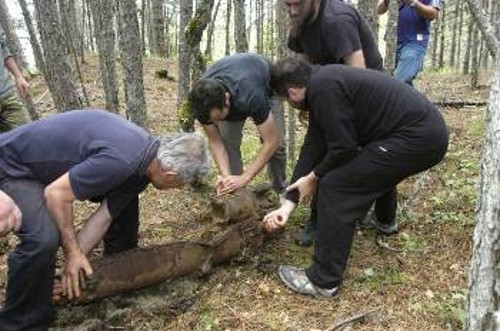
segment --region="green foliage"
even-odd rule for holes
[[[363,275],[359,278],[356,281],[367,287],[372,291],[376,291],[385,287],[393,285],[404,284],[410,280],[410,276],[405,272],[390,267],[381,269],[367,268],[363,269]]]
[[[467,290],[461,289],[462,290],[451,291],[443,300],[439,301],[434,301],[429,304],[427,308],[430,312],[439,316],[439,318],[446,322],[449,321],[458,326],[463,324],[465,320],[465,312],[464,307],[465,301],[467,297]]]
[[[190,132],[194,130],[194,118],[191,110],[191,106],[189,100],[186,98],[182,103],[177,113],[178,115],[178,120],[182,130],[188,132]]]
[[[218,324],[216,319],[215,319],[213,311],[208,307],[205,307],[201,312],[199,319],[199,325],[201,330],[206,331],[216,330],[218,329],[217,324]]]

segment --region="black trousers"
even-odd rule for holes
[[[364,216],[376,199],[382,202],[376,212],[384,215],[381,221],[389,222],[394,219],[396,211],[395,186],[404,179],[438,164],[446,153],[448,142],[447,130],[443,119],[437,110],[433,110],[423,119],[383,140],[373,142],[365,146],[353,160],[337,168],[333,169],[322,177],[319,182],[316,200],[317,215],[317,225],[312,265],[305,270],[311,282],[321,287],[331,288],[341,284],[348,259],[356,225],[356,220]]]
[[[44,186],[37,181],[29,180],[12,180],[4,177],[0,183],[0,188],[12,197],[19,207],[22,213],[22,226],[16,234],[20,242],[8,256],[8,275],[5,306],[0,310],[0,331],[29,330],[47,330],[50,322],[54,316],[54,308],[52,302],[52,294],[56,257],[56,253],[59,246],[59,233],[56,225],[46,208],[44,196]],[[138,215],[138,197],[127,206],[120,216],[114,219],[105,237],[105,253],[110,254],[136,247],[137,243]]]

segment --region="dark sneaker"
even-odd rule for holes
[[[395,220],[392,222],[388,224],[379,222],[376,217],[372,217],[372,224],[374,229],[375,229],[380,233],[384,234],[385,235],[390,235],[395,234],[399,232],[397,224]]]
[[[357,220],[357,227],[361,229],[368,230],[373,229],[382,234],[386,235],[390,235],[398,233],[398,228],[396,220],[388,224],[379,222],[377,218],[373,212],[368,212],[366,216],[361,219]]]
[[[310,281],[306,274],[305,269],[292,266],[288,265],[283,265],[279,267],[278,273],[281,279],[285,284],[289,288],[293,291],[301,294],[314,296],[315,298],[323,296],[326,297],[333,297],[340,291],[338,286],[331,289],[322,288],[315,285]]]
[[[295,241],[297,245],[307,247],[311,246],[313,243],[315,238],[316,222],[317,221],[309,221],[307,225],[302,231],[299,236]]]

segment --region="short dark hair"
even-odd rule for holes
[[[193,86],[188,96],[189,104],[193,116],[202,124],[210,124],[210,109],[215,108],[222,109],[225,104],[225,98],[226,88],[222,83],[212,78],[201,78]]]
[[[271,69],[271,87],[275,94],[282,97],[287,97],[287,88],[291,86],[302,87],[306,87],[312,72],[312,65],[305,61],[292,57],[288,57],[274,64]]]

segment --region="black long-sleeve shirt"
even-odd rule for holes
[[[359,150],[369,143],[390,137],[401,138],[393,141],[404,144],[405,139],[425,136],[418,124],[430,112],[435,112],[436,108],[426,97],[411,87],[383,73],[374,70],[354,68],[340,65],[329,65],[315,68],[307,85],[306,106],[309,113],[309,124],[305,139],[291,181],[291,183],[313,171],[320,178],[331,170],[355,158]],[[298,198],[298,191],[292,191],[287,194],[287,199],[297,202]],[[422,146],[428,142],[422,141]],[[418,148],[414,145],[410,148]]]

